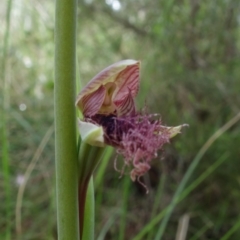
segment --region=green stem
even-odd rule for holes
[[[78,202],[79,216],[79,223],[80,235],[80,239],[83,239],[83,235],[85,235],[85,225],[86,227],[85,218],[86,213],[85,208],[87,195],[88,185],[90,178],[91,177],[89,177],[84,180],[86,181],[79,182]],[[91,199],[90,200],[92,203]],[[94,203],[93,206],[94,208]]]
[[[130,185],[131,183],[130,178],[124,178],[123,189],[122,188],[123,195],[122,199],[123,199],[121,211],[120,226],[119,235],[118,239],[120,240],[124,240],[125,239],[125,235],[127,222],[127,213],[128,205],[130,190]]]
[[[94,190],[93,177],[91,177],[89,182],[86,197],[86,202],[84,212],[84,228],[82,240],[94,240],[94,223],[95,209],[95,205]]]
[[[57,0],[56,5],[55,22],[56,20],[55,31],[55,115],[56,157],[56,174],[57,196],[57,209],[58,231],[58,240],[64,239],[79,240],[78,217],[78,166],[77,155],[76,132],[76,116],[74,103],[75,99],[76,51],[76,36],[77,0]]]
[[[93,172],[100,161],[103,155],[105,148],[98,147],[94,147],[82,142],[81,145],[79,155],[79,164],[80,170],[78,195],[79,213],[79,219],[80,239],[87,240],[93,240],[94,238],[94,199],[94,190],[93,183],[91,179]],[[90,180],[90,185],[88,184]]]

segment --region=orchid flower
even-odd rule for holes
[[[158,152],[169,139],[177,135],[186,124],[180,125],[176,127],[169,127],[163,126],[159,114],[148,114],[145,110],[140,112],[136,110],[134,100],[139,90],[139,74],[140,62],[135,60],[123,60],[112,65],[103,70],[94,77],[82,90],[77,97],[76,105],[83,114],[83,119],[79,121],[79,130],[83,141],[91,145],[102,147],[108,145],[115,147],[118,154],[122,154],[125,162],[125,166],[129,166],[131,170],[130,176],[133,181],[137,180],[150,169],[151,160],[158,156]]]

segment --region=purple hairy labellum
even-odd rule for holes
[[[137,180],[149,170],[151,161],[158,156],[158,152],[169,140],[180,132],[182,127],[187,126],[187,124],[180,125],[176,127],[169,127],[162,125],[159,114],[149,114],[146,110],[142,111],[136,111],[134,100],[138,92],[139,88],[139,72],[140,62],[133,60],[123,60],[108,67],[95,76],[82,90],[77,97],[76,104],[85,117],[79,121],[79,128],[82,140],[92,145],[102,147],[108,145],[115,147],[117,149],[117,153],[123,156],[125,165],[131,168],[130,176],[133,181]]]

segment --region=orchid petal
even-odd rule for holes
[[[134,100],[130,91],[130,89],[128,95],[126,95],[125,99],[123,99],[120,103],[120,101],[116,103],[115,103],[117,107],[117,115],[120,116],[128,116],[135,113],[136,112],[135,107],[135,105]]]
[[[93,146],[103,147],[105,146],[104,141],[104,135],[103,128],[99,126],[89,122],[85,122],[80,120],[78,120],[79,129],[82,140],[83,141]]]
[[[137,62],[137,64],[129,66],[117,76],[115,83],[116,83],[118,91],[117,91],[115,96],[114,97],[114,102],[117,102],[122,100],[123,99],[129,94],[129,89],[131,93],[133,98],[136,97],[137,94],[139,90],[139,68],[140,62]]]
[[[188,124],[184,124],[174,127],[164,127],[164,129],[166,129],[170,135],[169,138],[173,138],[174,137],[178,134],[181,133],[181,129],[184,127],[189,126]]]
[[[85,102],[83,100],[86,96],[98,90],[102,86],[104,86],[109,83],[114,83],[115,85],[114,91],[111,96],[112,96],[111,101],[120,101],[125,98],[128,94],[129,88],[133,97],[135,97],[138,91],[139,87],[139,65],[140,65],[139,61],[133,60],[123,60],[112,65],[106,68],[95,76],[82,90],[77,97],[76,104],[82,110],[84,107]],[[106,113],[108,114],[112,113],[109,109]]]
[[[78,103],[78,107],[82,110],[83,115],[86,116],[90,117],[94,115],[98,112],[102,105],[103,104],[106,93],[106,89],[102,86],[100,86],[96,91],[90,94],[83,97],[82,99],[83,100]]]

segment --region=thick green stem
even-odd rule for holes
[[[57,209],[58,231],[58,240],[64,239],[79,240],[78,217],[78,164],[77,155],[76,132],[76,118],[74,102],[75,102],[75,94],[76,50],[76,20],[77,0],[56,0],[56,15],[55,19],[56,23],[55,28],[55,114],[56,148],[56,173],[57,195]]]

